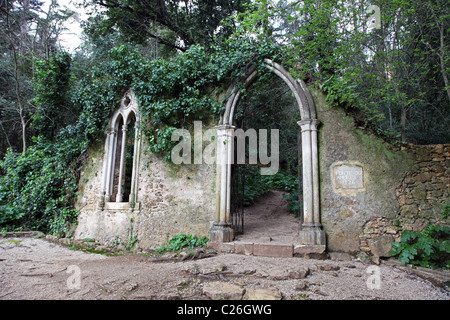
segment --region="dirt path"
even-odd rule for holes
[[[244,233],[238,236],[236,240],[242,241],[263,242],[284,243],[290,243],[295,244],[299,241],[297,239],[299,224],[299,220],[295,218],[293,214],[287,209],[287,202],[283,197],[284,191],[273,190],[269,192],[255,204],[244,209]]]
[[[156,262],[148,257],[137,255],[129,255],[113,257],[76,251],[44,239],[28,238],[0,238],[0,299],[193,299],[250,298],[258,293],[257,297],[292,299],[421,299],[446,300],[450,298],[449,293],[414,275],[389,265],[372,266],[356,261],[340,261],[287,258],[282,259],[226,254],[218,254],[212,257],[198,260]],[[372,284],[370,276],[379,274],[379,287],[375,288],[367,283]]]

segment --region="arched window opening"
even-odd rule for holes
[[[129,202],[131,193],[133,171],[134,155],[135,130],[135,116],[133,112],[130,116],[129,122],[127,125],[128,129],[128,133],[126,141],[127,144],[125,150],[126,150],[125,161],[125,168],[123,186],[123,202]]]
[[[123,135],[123,119],[121,115],[119,115],[119,119],[116,131],[117,132],[115,142],[115,148],[113,158],[113,184],[112,191],[110,199],[111,202],[116,202],[118,197],[117,197],[119,189],[120,164],[121,154]]]
[[[110,122],[110,127],[105,144],[105,155],[103,171],[103,182],[101,200],[99,203],[100,209],[122,209],[129,208],[134,209],[137,202],[137,170],[139,162],[140,141],[139,134],[139,119],[137,107],[137,102],[132,92],[128,91],[124,96],[121,102],[120,108],[114,112]],[[122,206],[127,203],[129,206]]]

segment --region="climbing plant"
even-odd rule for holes
[[[71,59],[66,55],[56,56],[48,62],[37,62],[35,85],[37,112],[32,125],[37,129],[32,145],[20,154],[10,149],[0,164],[0,228],[5,229],[25,228],[62,235],[68,232],[78,213],[74,208],[78,185],[79,175],[91,143],[103,139],[108,120],[125,90],[131,88],[136,94],[144,121],[141,125],[147,139],[149,151],[156,153],[169,160],[172,147],[171,134],[176,128],[188,128],[196,120],[209,121],[218,117],[222,108],[222,100],[226,98],[222,93],[232,80],[240,79],[246,72],[246,66],[251,62],[264,72],[263,59],[267,57],[274,59],[282,57],[276,45],[267,41],[257,41],[250,38],[241,38],[210,48],[208,52],[202,47],[194,45],[185,52],[170,60],[151,60],[141,53],[138,46],[121,45],[109,51],[107,58],[78,79],[71,68]],[[65,117],[63,126],[54,123],[47,117],[46,111],[56,116],[62,112],[54,102],[52,96],[77,111],[77,117]]]
[[[170,60],[148,60],[136,50],[126,45],[111,50],[111,60],[98,68],[95,73],[103,78],[103,82],[109,80],[118,88],[124,88],[129,87],[135,92],[138,99],[142,116],[145,121],[143,125],[143,131],[148,139],[149,151],[164,155],[166,160],[170,160],[170,151],[175,144],[170,139],[173,130],[180,128],[189,128],[195,119],[207,122],[213,119],[217,119],[222,109],[225,89],[233,80],[242,78],[245,74],[247,64],[252,63],[260,68],[261,73],[267,72],[263,66],[263,59],[269,57],[273,58],[280,56],[279,49],[275,44],[264,41],[256,41],[249,38],[243,38],[226,43],[222,46],[214,46],[207,52],[202,46],[193,46],[183,54],[181,54]]]

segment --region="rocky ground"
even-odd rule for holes
[[[186,299],[254,299],[317,300],[321,299],[356,300],[390,299],[401,300],[450,300],[449,292],[401,267],[383,262],[379,265],[365,264],[359,261],[320,260],[297,258],[270,258],[229,254],[220,254],[208,249],[198,253],[195,260],[189,255],[159,257],[133,254],[114,256],[82,252],[48,240],[31,237],[11,238],[0,238],[0,299],[86,299],[90,300],[105,299]]]

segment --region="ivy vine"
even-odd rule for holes
[[[194,120],[211,121],[219,117],[225,97],[219,95],[233,82],[243,78],[250,62],[264,72],[264,57],[280,61],[282,57],[278,47],[271,42],[244,38],[239,38],[207,50],[200,46],[193,46],[187,51],[170,60],[150,60],[137,47],[122,45],[111,50],[107,59],[78,79],[71,67],[70,57],[64,53],[46,63],[38,61],[35,82],[37,112],[32,124],[37,135],[33,139],[34,143],[21,154],[10,149],[0,164],[0,226],[3,230],[20,228],[38,230],[59,235],[67,235],[78,214],[74,207],[78,189],[79,175],[90,146],[93,142],[103,140],[109,118],[117,107],[124,91],[131,88],[137,96],[143,122],[142,129],[148,140],[149,151],[159,154],[168,160],[173,146],[171,135],[176,128],[189,128]],[[49,118],[45,114],[49,109],[56,118],[64,111],[57,108],[68,104],[78,111],[76,119],[66,118],[63,126],[49,126]]]

